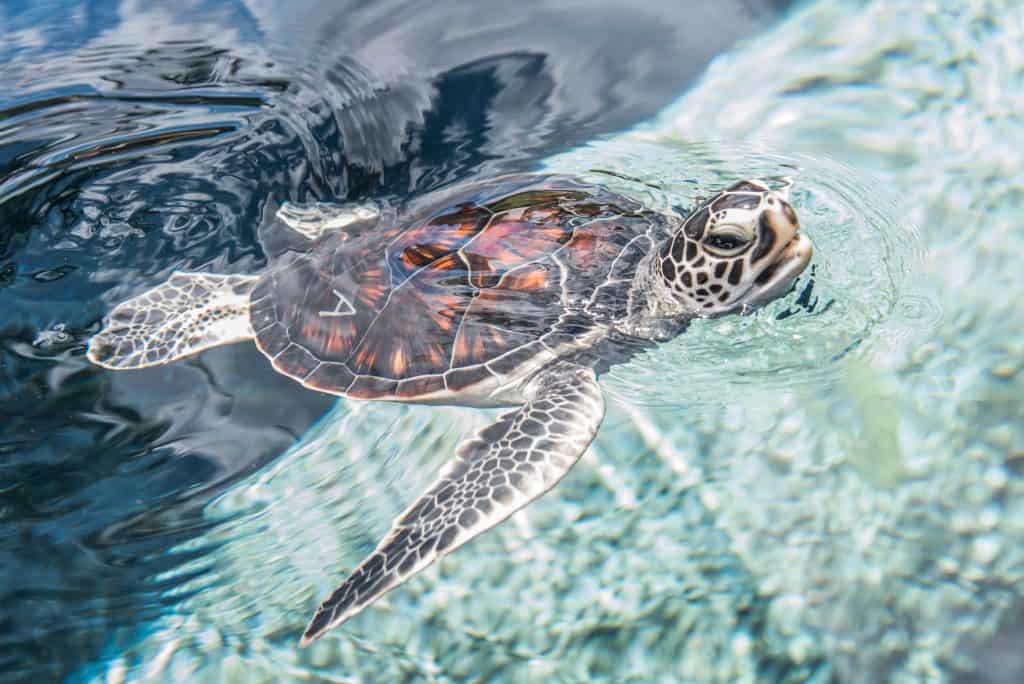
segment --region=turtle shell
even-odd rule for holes
[[[570,349],[590,346],[600,333],[601,313],[594,297],[599,288],[632,281],[630,269],[651,246],[635,242],[638,235],[649,235],[654,218],[636,202],[566,176],[515,176],[460,187],[417,204],[398,223],[354,236],[341,231],[327,235],[307,253],[291,253],[275,264],[254,288],[250,318],[258,345],[278,370],[317,390],[359,398],[444,403],[463,400],[469,392],[501,404],[499,388]],[[624,292],[613,290],[608,298],[624,305]]]

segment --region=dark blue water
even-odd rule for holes
[[[266,263],[261,241],[280,202],[405,197],[457,180],[532,168],[547,155],[642,121],[680,94],[718,51],[772,23],[785,1],[597,3],[484,2],[204,2],[180,11],[175,4],[116,2],[7,2],[0,4],[0,681],[54,681],[72,675],[115,638],[128,638],[170,600],[159,574],[187,560],[166,550],[203,530],[200,510],[212,497],[282,453],[332,401],[275,374],[250,344],[215,350],[170,367],[116,375],[89,366],[84,346],[112,305],[181,269],[249,273]]]

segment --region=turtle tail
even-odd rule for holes
[[[133,369],[168,363],[211,347],[253,338],[249,315],[249,296],[259,277],[250,276],[176,272],[164,283],[116,306],[106,319],[104,328],[91,339],[87,355],[94,364],[110,369]]]

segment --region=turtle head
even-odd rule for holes
[[[662,280],[676,305],[688,313],[700,316],[715,316],[735,312],[747,312],[782,295],[795,278],[806,268],[812,253],[812,244],[799,231],[799,220],[788,200],[788,185],[780,189],[772,189],[761,181],[745,180],[730,186],[692,212],[660,249],[657,266]]]

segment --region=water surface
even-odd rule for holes
[[[1022,312],[1020,150],[1006,141],[1024,138],[1020,81],[1024,11],[1014,2],[835,1],[805,4],[772,30],[718,58],[695,86],[646,126],[544,159],[545,168],[603,170],[654,182],[649,199],[696,192],[691,180],[741,173],[729,163],[691,172],[657,168],[682,151],[709,159],[736,160],[735,145],[765,151],[797,172],[810,235],[824,248],[808,302],[795,292],[772,312],[707,328],[697,338],[724,342],[760,328],[790,353],[805,348],[813,365],[773,366],[787,355],[756,345],[769,378],[740,386],[745,355],[724,358],[720,375],[702,374],[699,385],[720,400],[665,406],[643,400],[643,363],[606,382],[619,390],[591,454],[549,496],[413,580],[307,651],[297,652],[293,643],[311,608],[373,544],[393,513],[424,483],[470,424],[485,419],[474,411],[339,404],[286,455],[209,506],[207,519],[230,521],[178,550],[218,546],[195,562],[179,565],[177,586],[197,591],[156,623],[153,637],[110,651],[110,672],[151,671],[208,678],[298,676],[317,678],[521,681],[878,682],[1017,682],[1024,573]],[[666,391],[685,396],[682,375]],[[665,361],[685,353],[685,346],[665,350]],[[804,346],[785,336],[806,333]]]
[[[641,9],[621,1],[550,7],[541,2],[520,3],[512,15],[502,3],[410,3],[197,3],[96,2],[8,2],[0,6],[0,425],[3,590],[0,602],[0,679],[35,681],[90,675],[146,632],[147,625],[189,596],[179,569],[219,543],[187,543],[217,524],[203,510],[222,491],[279,457],[332,403],[275,374],[251,345],[215,350],[171,367],[118,375],[89,367],[83,356],[86,342],[114,304],[161,281],[177,269],[247,274],[266,265],[262,242],[282,201],[403,199],[451,181],[537,167],[538,159],[648,118],[673,99],[720,49],[769,25],[784,2],[652,3]]]

